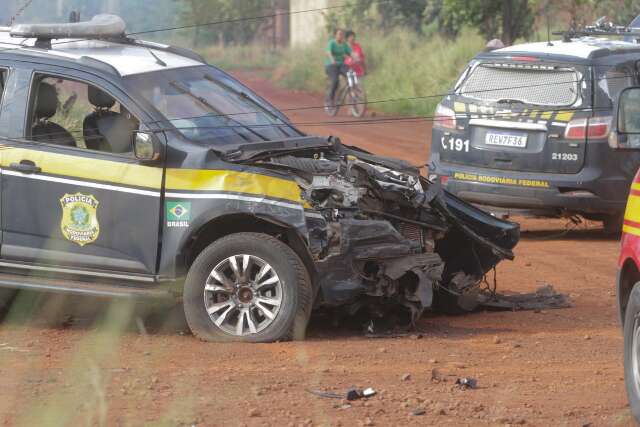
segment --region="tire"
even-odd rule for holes
[[[304,264],[290,247],[273,237],[257,233],[236,233],[217,240],[202,251],[191,266],[185,282],[183,304],[187,322],[194,335],[205,341],[230,342],[270,342],[304,338],[313,303],[311,282]]]
[[[624,376],[628,399],[631,411],[636,421],[640,423],[640,281],[634,285],[630,295],[624,317]]]
[[[360,118],[364,116],[366,112],[367,101],[366,100],[366,94],[363,88],[359,84],[349,90],[350,102],[350,110],[353,117]]]
[[[624,219],[624,214],[621,213],[617,214],[608,215],[603,218],[603,227],[605,235],[616,235],[621,233],[623,225]]]

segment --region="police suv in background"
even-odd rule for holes
[[[430,164],[430,178],[439,180],[451,192],[461,198],[497,213],[521,213],[542,216],[580,215],[588,219],[602,221],[608,232],[619,232],[630,183],[640,162],[640,155],[625,150],[609,139],[614,101],[623,88],[638,84],[640,45],[630,42],[583,36],[559,41],[524,44],[480,54],[472,60],[449,95],[438,105],[433,128]]]

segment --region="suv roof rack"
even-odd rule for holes
[[[577,29],[573,28],[566,31],[555,32],[552,34],[562,36],[564,42],[569,42],[573,39],[581,37],[595,37],[599,36],[622,37],[632,40],[636,42],[640,41],[640,29],[616,25],[611,22],[606,20],[606,17],[600,17],[593,25],[587,26],[581,29]]]

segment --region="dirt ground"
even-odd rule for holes
[[[616,311],[614,281],[619,242],[603,237],[597,223],[585,223],[566,233],[566,221],[520,219],[524,231],[515,262],[503,262],[498,269],[498,283],[501,290],[528,292],[548,283],[560,291],[571,295],[574,308],[538,312],[485,312],[456,317],[427,315],[419,324],[419,332],[403,338],[366,339],[361,333],[316,319],[306,341],[265,345],[209,344],[198,341],[185,332],[177,309],[165,320],[162,308],[155,308],[156,322],[143,323],[130,320],[131,310],[125,305],[109,305],[87,299],[62,300],[51,296],[20,296],[21,315],[13,315],[0,326],[0,421],[6,425],[247,425],[251,426],[346,425],[496,425],[619,426],[632,425],[624,391],[621,356],[622,342]],[[319,134],[333,134],[377,153],[401,157],[420,165],[426,163],[429,132],[428,123],[364,126],[312,126],[306,130]],[[239,76],[280,108],[321,105],[321,97],[277,89],[251,73]],[[342,392],[353,386],[375,388],[377,396],[351,403],[314,396],[307,389]],[[321,109],[287,113],[296,122],[326,121]],[[457,377],[476,377],[478,389],[462,391],[453,385]]]

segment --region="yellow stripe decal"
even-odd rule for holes
[[[295,181],[247,172],[241,172],[224,170],[167,169],[166,178],[166,191],[176,190],[193,191],[220,191],[252,194],[302,203],[300,189]]]
[[[99,181],[123,185],[127,185],[157,189],[161,189],[162,169],[158,167],[143,166],[135,164],[69,155],[60,154],[21,148],[0,150],[0,167],[7,168],[13,163],[18,163],[23,160],[29,160],[41,167],[43,173],[48,174]]]
[[[454,102],[454,111],[457,113],[466,113],[466,104],[458,102]]]
[[[544,120],[550,120],[552,116],[553,112],[551,111],[545,111],[541,114],[540,118]]]
[[[625,219],[636,222],[640,223],[640,197],[634,195],[630,195],[628,199],[625,214]]]
[[[638,228],[627,225],[623,225],[623,232],[626,233],[631,234],[636,236],[640,236],[640,229]]]
[[[560,111],[562,112],[558,112],[556,116],[555,121],[562,122],[570,122],[573,117],[575,113],[572,111]]]
[[[162,168],[62,154],[19,148],[0,150],[0,167],[7,168],[13,163],[18,163],[23,160],[29,160],[41,167],[43,173],[71,178],[76,178],[122,185],[161,189]],[[219,191],[251,194],[291,201],[302,204],[300,189],[295,181],[253,173],[224,170],[167,169],[166,190],[205,191]]]

